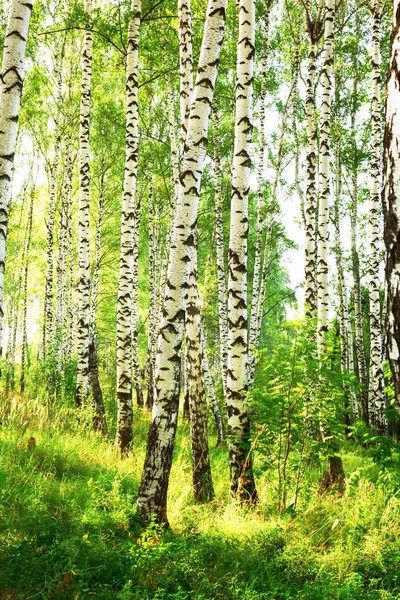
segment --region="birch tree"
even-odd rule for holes
[[[126,155],[122,211],[120,264],[117,315],[117,388],[118,418],[116,443],[122,455],[126,453],[132,441],[132,341],[131,319],[133,286],[133,262],[135,227],[134,219],[138,153],[139,136],[138,129],[138,56],[139,31],[141,14],[141,0],[132,0],[131,11],[131,17],[128,30],[128,44],[126,74]]]
[[[156,395],[153,407],[152,419],[148,435],[147,450],[137,503],[138,511],[142,518],[148,519],[155,513],[157,522],[167,522],[167,512],[166,499],[174,445],[179,403],[179,387],[180,355],[186,306],[186,299],[191,251],[193,247],[201,179],[206,151],[207,134],[212,100],[224,31],[226,0],[209,0],[196,80],[190,109],[185,149],[181,160],[179,194],[174,224],[164,299],[162,320],[160,325],[156,363]]]
[[[88,385],[89,363],[89,328],[90,304],[89,221],[89,196],[90,174],[89,139],[92,56],[93,44],[91,28],[92,8],[92,0],[85,0],[84,6],[87,25],[84,34],[82,57],[82,73],[80,111],[79,148],[79,206],[78,210],[79,248],[78,281],[78,299],[77,362],[76,404],[79,408],[87,398],[89,391]]]
[[[14,160],[18,117],[24,78],[26,42],[28,35],[32,4],[18,0],[11,0],[4,44],[0,82],[0,346],[1,348],[4,310],[3,309],[4,279],[9,200],[10,198],[12,169]]]
[[[371,102],[371,194],[369,219],[371,235],[371,247],[369,269],[369,298],[370,320],[370,351],[371,355],[370,378],[370,406],[373,411],[371,418],[371,424],[375,426],[377,430],[383,432],[384,428],[383,410],[384,406],[384,389],[383,372],[381,357],[381,318],[379,288],[379,265],[380,231],[378,218],[380,205],[379,193],[381,172],[380,156],[381,152],[381,104],[380,95],[381,79],[380,32],[382,8],[381,0],[374,0],[371,10],[372,16],[372,79]]]
[[[400,0],[393,0],[393,18],[391,38],[391,48],[386,89],[384,142],[383,165],[383,182],[382,197],[384,217],[384,235],[386,251],[385,279],[386,283],[386,324],[388,357],[393,379],[397,411],[400,406],[400,192],[400,157],[399,153],[400,141],[400,82],[399,78],[400,68]],[[399,428],[397,424],[397,438],[399,439]]]
[[[334,0],[326,0],[323,61],[321,72],[321,96],[320,119],[319,179],[318,248],[317,277],[318,317],[318,330],[317,343],[320,350],[324,348],[324,338],[328,328],[329,293],[328,288],[328,255],[329,219],[330,175],[329,171],[330,149],[330,123],[332,88],[332,71],[334,36]]]
[[[231,492],[241,500],[254,502],[257,498],[250,453],[250,423],[245,403],[248,386],[247,311],[247,249],[248,227],[248,201],[251,161],[250,150],[252,126],[252,84],[253,78],[255,19],[255,4],[253,0],[240,0],[239,9],[239,31],[237,57],[235,132],[231,192],[231,216],[228,261],[228,347],[227,400]]]

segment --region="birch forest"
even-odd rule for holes
[[[400,0],[165,0],[0,0],[0,78],[0,600],[41,599],[166,600],[400,600]]]

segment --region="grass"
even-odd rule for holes
[[[135,504],[144,455],[148,416],[137,417],[135,424],[135,449],[124,462],[118,458],[110,441],[105,441],[76,424],[66,413],[46,411],[39,403],[26,404],[19,398],[0,430],[0,599],[65,599],[144,600],[148,599],[203,600],[319,600],[323,599],[358,600],[400,600],[400,476],[396,474],[398,458],[395,450],[389,466],[378,465],[372,452],[349,445],[342,450],[348,485],[345,497],[317,495],[318,469],[311,471],[304,482],[298,511],[279,514],[275,509],[274,477],[271,472],[260,473],[258,484],[261,501],[257,510],[244,510],[230,502],[226,448],[212,448],[212,462],[216,499],[208,505],[197,505],[192,502],[190,456],[187,425],[179,428],[169,496],[170,531],[165,531],[154,524],[141,531],[135,515]],[[29,437],[35,437],[36,447],[28,447]]]

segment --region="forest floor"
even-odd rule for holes
[[[105,441],[60,415],[49,416],[43,406],[20,411],[17,400],[0,430],[0,600],[65,599],[143,600],[150,599],[243,600],[400,599],[400,478],[399,459],[396,448],[377,462],[370,450],[348,445],[342,449],[347,481],[346,495],[317,494],[319,470],[309,474],[303,484],[297,511],[277,512],[274,488],[266,472],[257,479],[260,501],[258,509],[244,510],[230,502],[226,448],[211,448],[216,499],[208,505],[195,505],[192,500],[190,454],[187,424],[179,428],[169,496],[170,531],[154,525],[141,530],[135,516],[135,504],[144,455],[148,414],[135,421],[135,448],[127,460],[118,459],[111,440]]]

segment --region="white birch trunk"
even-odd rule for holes
[[[49,346],[55,342],[54,337],[54,329],[58,321],[54,319],[53,308],[54,264],[54,234],[55,206],[57,187],[57,177],[61,151],[61,141],[60,114],[62,99],[62,71],[63,53],[64,49],[56,46],[54,61],[55,75],[57,84],[56,95],[56,114],[54,123],[55,129],[54,157],[50,168],[49,195],[49,202],[47,216],[47,267],[45,283],[43,341],[43,360],[45,361],[50,358],[49,353]],[[50,394],[54,393],[54,387],[55,381],[50,381],[49,390]],[[50,375],[51,380],[54,378],[55,374]]]
[[[264,36],[261,64],[260,118],[258,149],[257,182],[257,229],[254,260],[253,281],[250,316],[249,335],[249,384],[252,385],[254,379],[255,365],[255,356],[257,336],[257,318],[260,288],[260,282],[262,251],[263,240],[265,225],[265,207],[263,183],[264,183],[264,159],[266,142],[265,135],[266,105],[267,59],[269,32],[269,4],[266,8],[263,36]]]
[[[319,160],[319,209],[318,242],[317,280],[318,302],[318,325],[317,346],[321,353],[325,347],[325,336],[328,330],[329,293],[328,288],[328,256],[329,222],[330,176],[329,168],[330,154],[330,123],[332,88],[332,74],[334,31],[334,0],[326,0],[323,62],[321,76],[322,95],[320,113],[320,137]]]
[[[215,223],[216,257],[218,288],[218,312],[219,326],[220,348],[220,357],[221,373],[224,397],[226,400],[227,388],[227,368],[228,346],[227,307],[227,287],[225,265],[224,238],[222,212],[222,178],[219,151],[217,123],[217,114],[214,108],[214,117],[215,121],[213,129],[214,137],[214,201]]]
[[[189,116],[185,150],[181,161],[179,195],[174,224],[162,318],[159,332],[156,365],[156,395],[148,437],[147,450],[137,504],[141,518],[149,519],[154,513],[158,522],[167,522],[166,498],[174,444],[179,404],[179,387],[180,355],[183,333],[190,258],[194,242],[201,178],[206,152],[207,133],[212,100],[224,31],[226,4],[226,0],[209,0],[197,75]]]
[[[132,333],[131,329],[133,282],[133,262],[135,227],[134,218],[139,137],[138,124],[138,54],[139,32],[141,13],[141,0],[132,0],[131,9],[131,17],[128,30],[128,45],[126,75],[126,155],[122,211],[120,264],[117,315],[117,391],[118,413],[116,444],[119,448],[122,455],[126,453],[132,441]]]
[[[2,344],[4,280],[8,215],[12,170],[14,160],[18,118],[24,77],[26,40],[27,40],[32,4],[21,0],[11,0],[4,45],[0,82],[0,348]]]
[[[399,77],[400,67],[400,0],[393,0],[393,22],[391,38],[391,46],[386,93],[386,101],[383,162],[383,185],[382,196],[384,216],[384,235],[386,250],[386,267],[385,276],[387,289],[386,300],[386,323],[388,356],[393,379],[397,412],[400,410],[400,241],[400,158],[399,154],[400,140],[400,81]],[[397,430],[397,439],[400,440],[400,426],[398,417]]]
[[[78,219],[79,241],[78,290],[77,367],[76,400],[77,407],[81,406],[88,397],[89,351],[90,284],[89,225],[89,196],[90,174],[89,136],[92,59],[92,49],[93,45],[91,28],[92,0],[85,0],[84,8],[88,29],[85,29],[82,59],[82,81],[80,107],[80,122],[79,139],[80,143],[79,158],[79,215]]]
[[[380,211],[380,177],[381,135],[380,128],[381,96],[380,92],[381,78],[380,34],[382,6],[381,0],[374,0],[372,11],[372,70],[371,111],[371,192],[369,221],[370,225],[371,247],[369,269],[369,296],[370,318],[370,352],[371,356],[370,373],[370,395],[369,402],[374,411],[374,418],[371,414],[371,423],[379,432],[383,433],[385,429],[384,418],[384,391],[383,369],[381,359],[381,349],[382,345],[381,332],[381,318],[379,290],[380,286],[379,272],[380,230],[378,219]]]
[[[237,57],[235,131],[232,173],[230,234],[228,260],[228,351],[227,403],[229,439],[229,453],[231,492],[238,499],[254,503],[257,499],[250,453],[250,425],[245,401],[248,388],[248,358],[247,275],[248,202],[248,197],[250,186],[252,114],[252,89],[254,58],[255,10],[254,0],[240,0],[239,9],[239,31]]]

